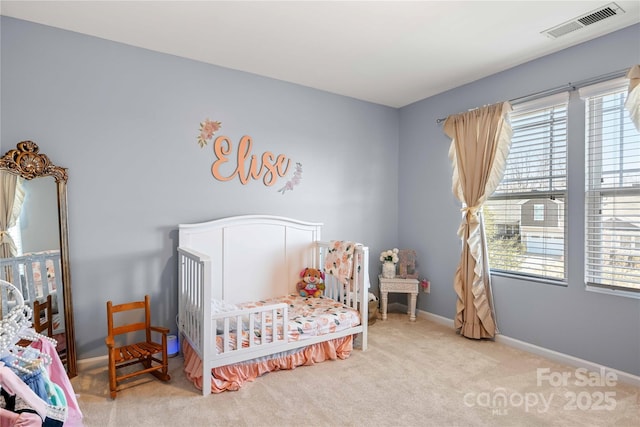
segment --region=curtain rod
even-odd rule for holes
[[[512,104],[516,104],[535,99],[545,96],[549,96],[567,90],[575,90],[582,87],[612,79],[625,76],[629,69],[619,70],[576,82],[572,83],[570,82],[564,85],[529,94],[524,96],[512,99],[508,101]],[[446,120],[446,118],[438,118],[435,124],[440,124]]]

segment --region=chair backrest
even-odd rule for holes
[[[145,295],[145,300],[113,305],[111,300],[107,302],[107,316],[108,336],[112,337],[133,332],[144,330],[146,331],[146,338],[149,342],[151,338],[150,324],[150,299],[149,295]],[[116,326],[114,326],[114,322],[115,314],[135,310],[140,310],[143,309],[145,318],[143,322],[128,323]]]
[[[52,296],[48,295],[45,302],[40,302],[37,300],[34,301],[34,306],[32,319],[33,327],[37,333],[42,333],[46,331],[45,335],[49,337],[53,337],[53,329],[52,306]],[[43,322],[42,312],[44,311],[45,317]]]

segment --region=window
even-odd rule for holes
[[[22,247],[22,240],[21,231],[20,216],[16,220],[16,224],[8,229],[8,233],[13,240],[16,247],[16,256],[20,256],[23,254]]]
[[[624,106],[626,98],[628,81],[623,78],[580,89],[580,96],[585,100],[586,114],[586,142],[587,146],[585,188],[585,281],[590,285],[640,292],[640,134],[634,127]]]
[[[488,199],[484,206],[485,229],[489,251],[489,260],[492,272],[500,272],[553,280],[566,280],[566,273],[564,252],[565,232],[564,202],[566,198],[567,113],[568,103],[567,92],[516,105],[510,117],[513,132],[511,148],[503,179],[493,195]]]
[[[534,204],[534,218],[533,216],[534,221],[544,221],[544,205],[542,204]]]

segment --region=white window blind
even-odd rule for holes
[[[627,79],[618,79],[580,89],[580,95],[586,102],[586,133],[587,155],[586,162],[585,229],[585,279],[587,284],[640,292],[640,135],[633,125],[624,107],[628,84]]]
[[[502,272],[553,280],[565,280],[565,212],[567,164],[567,120],[568,92],[558,94],[514,106],[510,119],[513,132],[511,149],[508,158],[504,177],[495,192],[487,201],[483,208],[491,271]]]

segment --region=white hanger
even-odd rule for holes
[[[35,369],[39,369],[38,363],[51,363],[51,357],[32,347],[27,348],[16,345],[21,338],[32,338],[37,339],[42,338],[54,340],[37,333],[31,328],[31,308],[24,304],[24,299],[20,291],[10,282],[0,279],[0,286],[8,289],[7,294],[12,294],[15,299],[15,306],[0,321],[0,357],[12,357],[18,362],[22,362],[27,365],[16,363],[9,366],[0,360],[0,387],[4,388],[11,393],[19,395],[28,405],[38,413],[43,420],[48,417],[64,422],[67,416],[67,408],[62,406],[56,406],[49,404],[41,398],[18,377],[11,369],[15,369],[27,373],[32,373]],[[28,365],[34,365],[32,369],[28,369]]]
[[[0,286],[8,289],[7,295],[11,294],[15,299],[15,305],[0,321],[0,357],[10,357],[15,359],[15,363],[10,366],[24,373],[32,373],[39,366],[33,362],[39,360],[47,366],[52,362],[51,357],[34,348],[28,349],[17,344],[20,339],[29,339],[34,341],[40,339],[49,339],[52,343],[57,344],[55,340],[38,333],[33,329],[31,321],[32,311],[30,307],[24,304],[24,299],[20,291],[11,283],[0,279]]]

